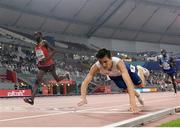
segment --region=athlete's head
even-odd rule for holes
[[[161,55],[162,53],[163,57],[167,57],[166,56],[167,53],[165,49],[161,49]]]
[[[39,43],[42,41],[42,33],[40,32],[35,32],[34,35],[34,37],[38,44]]]
[[[112,65],[112,61],[111,54],[110,50],[108,50],[104,48],[105,49],[101,49],[97,52],[96,57],[100,63],[103,67],[103,68],[107,70],[110,69],[111,69]]]

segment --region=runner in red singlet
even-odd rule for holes
[[[37,65],[39,69],[39,71],[36,78],[36,83],[35,81],[34,87],[32,92],[32,96],[29,98],[25,98],[24,100],[25,102],[30,104],[33,105],[34,103],[34,99],[37,92],[38,86],[41,82],[42,83],[43,76],[48,72],[50,72],[54,78],[57,82],[62,80],[66,78],[70,79],[68,75],[64,76],[57,77],[59,76],[56,74],[55,65],[53,58],[53,57],[56,52],[54,48],[50,45],[47,44],[47,41],[43,40],[42,37],[42,33],[40,32],[35,32],[34,36],[37,42],[37,43],[35,47],[35,51],[37,59],[38,64]]]

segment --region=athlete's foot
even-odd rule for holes
[[[79,107],[84,105],[87,104],[87,100],[85,99],[82,100],[77,104]]]
[[[34,100],[31,99],[33,98],[24,98],[24,102],[31,104],[29,105],[34,105]]]
[[[174,96],[176,97],[177,96],[177,92],[173,94],[175,95]]]
[[[137,95],[138,102],[142,105],[144,105],[144,103],[140,95],[138,97]]]

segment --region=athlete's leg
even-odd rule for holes
[[[140,74],[142,75],[139,75],[139,74],[135,72],[136,73],[129,73],[133,83],[135,87],[139,87],[137,88],[141,87],[141,88],[145,86],[140,86],[143,85],[144,85],[142,81],[144,80],[145,82],[145,79],[143,71],[141,70]],[[135,93],[136,98],[137,96],[138,102],[142,105],[144,105],[144,103],[140,95],[140,93],[139,93],[135,90],[134,89]]]
[[[173,85],[174,91],[174,93],[177,93],[176,82],[175,75],[173,74],[174,75],[170,75],[171,80]]]
[[[141,96],[140,93],[138,93],[135,89],[135,96],[137,97],[138,101],[141,105],[144,105],[144,101],[143,101]]]
[[[137,98],[138,102],[142,105],[144,105],[144,102],[140,94],[140,93],[135,90],[134,90],[136,98]],[[126,90],[124,90],[128,92],[127,93],[129,92]]]
[[[145,86],[145,78],[144,74],[143,69],[139,68],[138,71],[138,75],[140,78],[142,82],[139,86],[139,87],[144,88]]]
[[[171,78],[171,74],[169,74],[165,73],[164,76],[164,82],[167,84],[171,84],[172,82]]]
[[[42,81],[43,77],[45,73],[43,70],[39,70],[38,74],[37,75],[36,79],[32,92],[31,98],[25,98],[24,100],[25,102],[30,104],[33,105],[34,103],[35,96],[37,92],[38,88],[38,86]]]
[[[51,74],[58,83],[60,81],[67,78],[68,79],[69,79],[69,75],[59,76],[57,75],[56,71],[55,66],[53,66],[51,71],[50,72]]]
[[[43,77],[45,73],[43,70],[39,70],[38,74],[37,75],[37,79],[34,85],[32,96],[31,97],[33,101],[34,99],[38,89],[38,85],[42,82]]]

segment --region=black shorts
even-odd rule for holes
[[[38,69],[43,71],[47,73],[47,72],[51,72],[55,71],[55,64],[53,64],[49,66],[39,67],[38,68]]]

